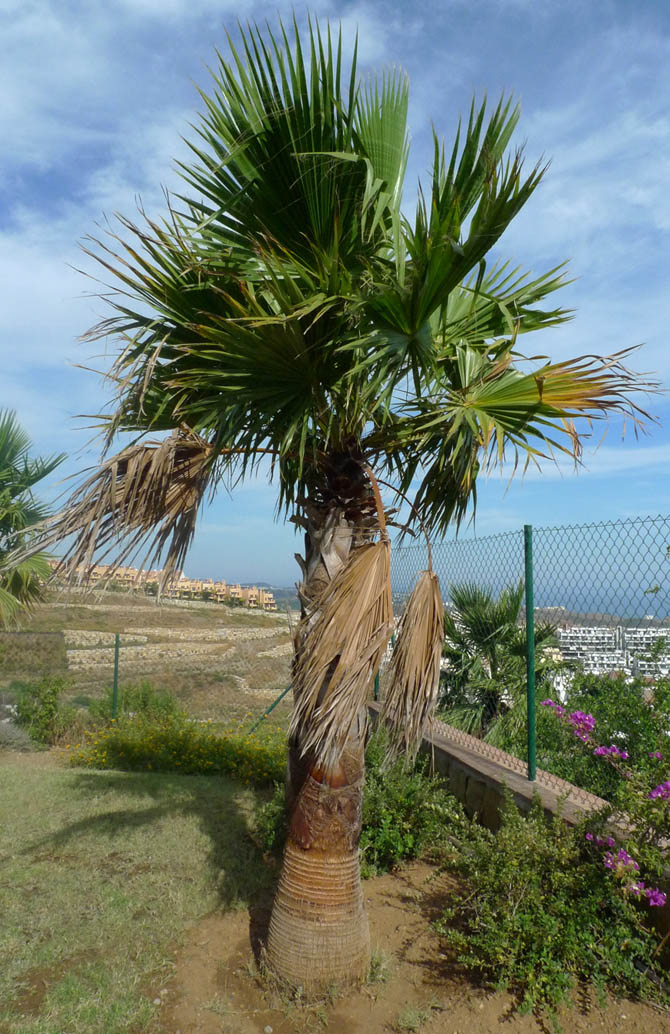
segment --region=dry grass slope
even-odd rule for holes
[[[15,689],[17,683],[33,681],[45,676],[60,676],[66,678],[66,699],[78,706],[107,692],[113,681],[114,633],[120,633],[119,683],[121,687],[146,680],[159,688],[172,690],[193,717],[242,724],[260,714],[290,682],[291,645],[287,620],[282,614],[265,614],[236,608],[187,602],[158,604],[144,595],[113,592],[80,593],[54,594],[46,604],[25,620],[21,631],[0,634],[0,692]],[[288,699],[275,711],[278,721],[287,722],[290,707]]]

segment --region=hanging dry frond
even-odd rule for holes
[[[326,771],[335,765],[360,716],[371,682],[378,670],[392,630],[392,607],[390,577],[390,545],[385,532],[380,541],[364,545],[353,551],[348,560],[321,594],[306,620],[307,630],[294,673],[295,705],[290,733],[297,735],[303,755],[311,754]]]
[[[412,760],[416,755],[428,720],[432,714],[437,698],[443,637],[444,614],[438,578],[432,571],[423,571],[403,612],[391,663],[390,686],[383,703],[381,719],[389,728],[391,753],[406,753]]]
[[[30,544],[30,553],[42,550],[70,536],[75,537],[62,559],[62,566],[72,578],[85,581],[94,561],[101,562],[112,554],[111,573],[143,547],[147,550],[141,566],[146,566],[158,558],[169,541],[168,552],[163,564],[162,588],[183,561],[193,536],[198,511],[212,471],[212,450],[208,443],[194,433],[178,430],[162,441],[134,444],[104,462],[73,492],[64,508],[57,514],[43,523]]]

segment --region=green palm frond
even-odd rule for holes
[[[65,458],[64,454],[40,458],[30,457],[31,439],[20,425],[15,413],[10,410],[0,410],[0,534],[8,534],[10,526],[13,531],[19,531],[38,521],[46,512],[45,508],[33,498],[31,490],[37,483],[55,470]]]
[[[247,28],[218,60],[190,141],[191,158],[179,165],[184,186],[162,220],[121,218],[117,230],[90,243],[89,252],[99,261],[112,313],[88,337],[121,339],[121,347],[108,375],[117,395],[112,410],[101,417],[109,448],[117,433],[131,432],[138,438],[176,431],[206,441],[213,458],[206,482],[214,489],[222,476],[235,481],[257,469],[259,456],[270,455],[281,508],[292,515],[326,475],[332,456],[349,455],[379,471],[414,500],[411,521],[440,533],[475,505],[478,473],[505,460],[522,467],[561,452],[580,457],[575,418],[622,414],[639,423],[647,415],[634,401],[635,393],[653,386],[624,368],[625,353],[553,363],[537,358],[528,364],[516,349],[521,335],[563,323],[571,314],[547,300],[566,282],[562,266],[535,275],[503,262],[487,268],[488,254],[541,182],[544,168],[525,170],[522,152],[509,150],[519,111],[506,97],[491,107],[475,102],[449,150],[435,137],[432,169],[411,219],[400,214],[408,153],[408,81],[403,71],[389,71],[360,84],[354,55],[344,54],[342,34],[311,20],[303,34],[293,27]],[[115,534],[138,532],[129,513],[116,512]],[[93,540],[82,524],[86,556]]]
[[[478,348],[457,345],[452,360],[442,363],[440,371],[424,394],[407,400],[403,414],[391,419],[380,429],[372,430],[365,440],[368,449],[380,449],[386,469],[398,478],[402,492],[414,489],[413,504],[425,526],[443,533],[452,520],[460,521],[475,498],[476,480],[480,471],[510,460],[514,469],[564,454],[579,462],[582,442],[573,422],[583,415],[594,421],[619,412],[637,427],[650,417],[634,400],[636,392],[655,390],[655,383],[631,372],[624,363],[631,349],[607,357],[583,356],[566,362],[545,364],[526,374],[513,365],[514,355],[511,343],[488,356]]]
[[[180,165],[185,179],[205,201],[183,198],[191,210],[199,213],[204,240],[217,250],[230,249],[233,254],[248,255],[251,242],[276,241],[308,264],[316,254],[356,264],[373,255],[389,219],[376,204],[375,233],[364,230],[365,212],[381,192],[387,197],[386,210],[398,205],[407,153],[407,83],[401,73],[388,73],[379,89],[375,83],[362,93],[358,84],[355,50],[348,77],[343,74],[342,37],[333,38],[329,27],[324,37],[318,25],[310,23],[305,46],[295,24],[292,42],[281,22],[278,35],[251,26],[237,49],[229,38],[231,61],[221,58],[213,74],[213,94],[202,95],[206,110],[197,131],[200,142],[190,144],[197,163]]]
[[[37,552],[34,530],[36,523],[47,518],[48,509],[35,498],[33,489],[37,483],[53,471],[65,459],[64,455],[42,458],[30,456],[31,440],[20,425],[14,411],[0,410],[0,625],[13,623],[42,597],[44,585],[51,573],[47,558]],[[13,558],[17,550],[26,549],[26,555],[20,560]]]
[[[30,611],[43,598],[44,586],[52,574],[46,554],[34,554],[12,568],[0,578],[0,625],[12,625],[21,615]]]
[[[569,283],[562,264],[535,279],[517,268],[510,270],[509,263],[502,263],[483,275],[473,275],[451,293],[441,314],[442,322],[436,321],[436,334],[442,332],[445,359],[452,358],[455,344],[478,345],[489,350],[492,340],[507,335],[510,340],[518,335],[560,324],[572,319],[572,312],[559,308],[544,310],[534,307],[550,294]]]

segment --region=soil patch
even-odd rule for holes
[[[415,864],[396,874],[365,882],[365,890],[377,980],[355,994],[340,996],[336,987],[322,1002],[306,1004],[274,990],[260,979],[251,946],[267,918],[266,903],[254,910],[212,915],[192,927],[169,982],[151,992],[159,1007],[159,1029],[168,1034],[259,1034],[271,1028],[273,1034],[382,1034],[420,1030],[422,1034],[544,1034],[549,1029],[533,1017],[516,1014],[510,997],[481,988],[453,964],[430,925],[439,901],[448,896],[452,884],[449,877],[439,876],[427,865]],[[603,1008],[588,996],[582,995],[577,1006],[560,1017],[563,1033],[626,1030],[627,1034],[670,1034],[670,1015],[647,1005],[608,998]]]
[[[13,1002],[13,1007],[18,1015],[27,1017],[39,1015],[44,1000],[50,989],[68,973],[85,964],[97,960],[98,956],[97,951],[91,950],[64,959],[56,964],[49,966],[36,967],[27,971],[21,978],[20,986],[21,990]]]

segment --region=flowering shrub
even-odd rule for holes
[[[650,892],[637,877],[639,863],[625,848],[616,848],[615,838],[568,826],[558,814],[548,823],[538,797],[528,816],[523,816],[507,793],[497,834],[472,824],[469,839],[462,841],[460,853],[447,865],[462,877],[463,888],[437,926],[464,966],[477,970],[497,989],[507,989],[515,994],[520,1011],[533,1011],[553,1017],[560,1002],[569,1000],[576,983],[584,982],[629,996],[668,1001],[666,978],[656,948],[658,940],[647,924],[648,906],[662,904],[665,898],[656,888]]]
[[[670,758],[670,679],[657,679],[651,687],[641,677],[628,681],[624,676],[597,675],[578,672],[573,675],[565,700],[551,707],[539,707],[537,717],[537,765],[608,800],[613,800],[624,777],[623,772],[631,769],[652,778],[658,770],[659,754]],[[575,749],[579,744],[572,724],[566,720],[557,722],[564,712],[589,715],[594,719],[597,736],[594,743],[592,731],[588,741],[599,747],[626,752],[627,766],[618,768],[601,764],[601,756],[591,751]],[[519,729],[509,727],[499,745],[519,758],[527,758],[526,728],[523,724]]]
[[[94,768],[207,774],[220,773],[232,776],[244,783],[257,786],[270,785],[284,776],[287,754],[285,737],[276,727],[266,728],[256,736],[233,729],[220,733],[207,724],[191,722],[182,715],[169,715],[161,719],[139,715],[134,718],[125,716],[103,728],[87,734],[84,743],[73,750],[70,756],[71,764]]]
[[[640,768],[621,745],[597,743],[598,724],[593,714],[580,709],[571,710],[548,698],[542,705],[556,726],[555,732],[572,740],[573,750],[615,774],[613,802],[596,815],[586,818],[579,829],[569,828],[558,815],[548,827],[538,799],[528,819],[522,818],[508,796],[497,837],[473,827],[471,844],[464,843],[455,865],[467,881],[468,891],[446,914],[441,928],[448,940],[460,950],[460,962],[481,969],[500,987],[512,988],[525,1008],[553,1011],[578,979],[609,986],[624,993],[669,999],[654,935],[648,925],[648,909],[665,906],[667,895],[661,888],[646,883],[648,876],[657,880],[663,875],[670,819],[670,781],[657,781],[664,754],[659,750],[647,751]],[[456,930],[446,920],[459,919]]]
[[[631,878],[640,871],[640,863],[635,859],[642,858],[646,870],[656,876],[662,875],[666,866],[663,851],[670,827],[670,781],[654,785],[653,772],[663,760],[662,751],[649,751],[642,771],[636,770],[628,752],[615,745],[593,745],[592,737],[595,731],[595,718],[582,712],[571,713],[550,699],[542,702],[544,707],[554,712],[560,722],[567,723],[582,746],[602,763],[617,772],[619,781],[610,806],[598,816],[597,823],[602,826],[607,823],[620,831],[625,843],[615,851],[616,842],[612,836],[603,837],[587,832],[586,840],[592,848],[599,849],[606,846],[610,849],[602,856],[602,863],[619,883],[620,892],[646,902],[650,907],[660,907],[666,904],[666,894],[658,888],[646,886],[644,881]],[[649,760],[652,764],[652,775],[647,775]],[[584,737],[584,729],[588,727],[588,736]],[[622,761],[632,762],[622,767]]]
[[[666,781],[653,789],[649,794],[649,798],[653,800],[655,799],[670,800],[670,781]]]

